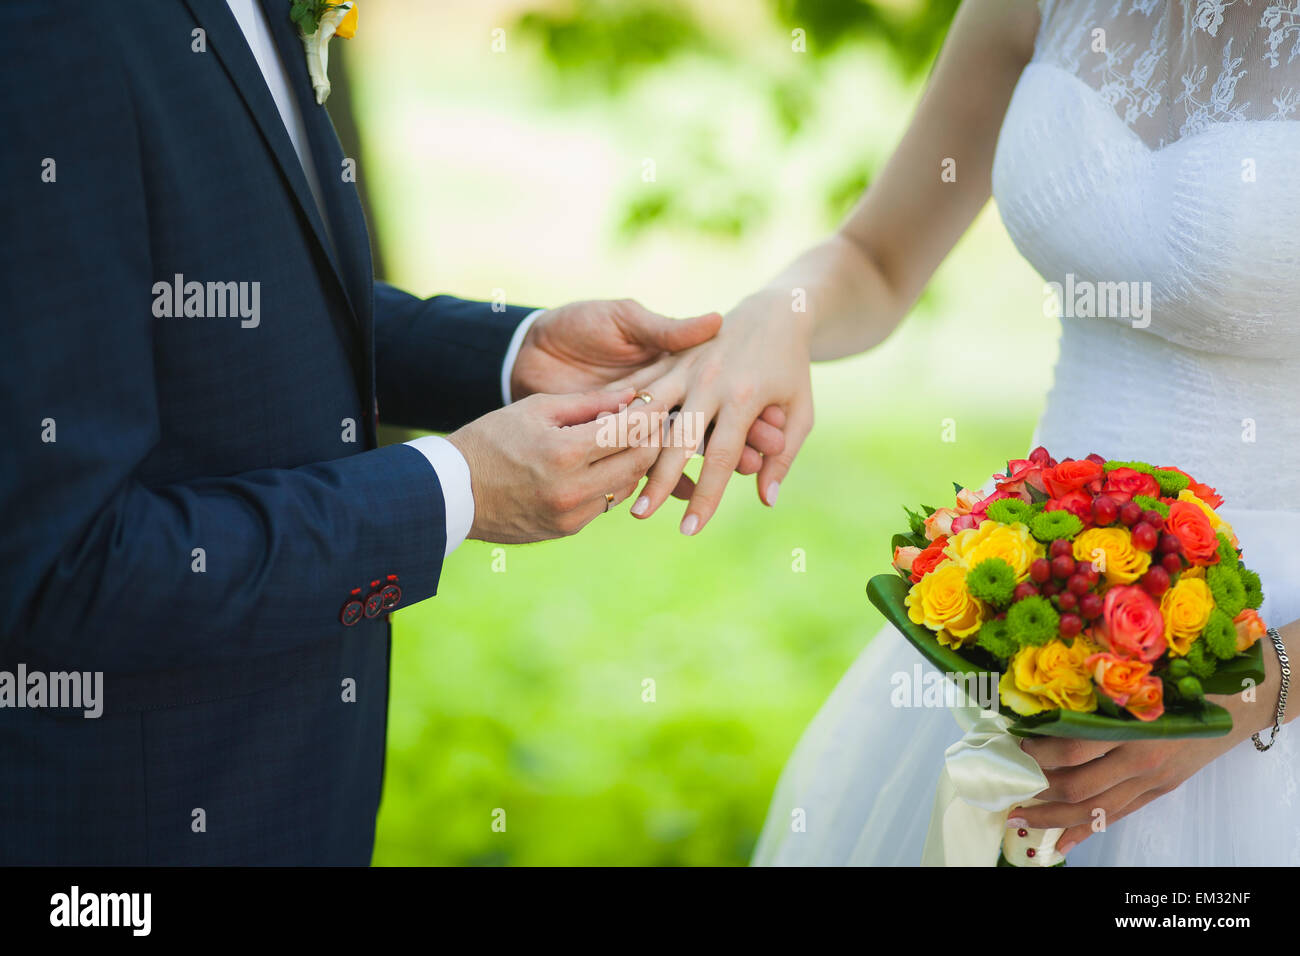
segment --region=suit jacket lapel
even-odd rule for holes
[[[373,304],[373,271],[367,226],[354,180],[343,180],[343,149],[327,110],[315,102],[302,44],[288,14],[289,0],[261,0],[265,12],[305,123],[312,155],[353,308],[360,322],[368,351],[370,350]]]
[[[300,162],[266,82],[237,21],[224,0],[185,0],[186,5],[207,34],[209,47],[221,62],[257,124],[322,253],[326,258],[354,315],[358,314],[350,289],[330,242]],[[300,95],[300,107],[306,116],[309,109],[315,109],[314,99],[302,100]],[[286,68],[293,74],[294,58],[287,56],[281,47]],[[297,62],[305,76],[305,64],[300,47]],[[284,21],[288,24],[288,4],[286,0]],[[274,25],[276,18],[268,15],[268,20]]]

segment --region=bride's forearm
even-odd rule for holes
[[[902,301],[877,264],[860,244],[838,231],[805,252],[745,302],[751,305],[766,305],[767,309],[788,310],[794,322],[804,330],[813,360],[835,359],[867,350],[885,339],[902,320],[910,303]]]

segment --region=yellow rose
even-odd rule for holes
[[[1028,576],[1030,566],[1035,559],[1046,556],[1045,546],[1030,535],[1028,527],[1021,523],[1005,524],[991,520],[985,520],[978,527],[962,531],[950,538],[944,554],[966,570],[973,568],[982,561],[989,558],[1000,558],[1012,567],[1017,582],[1022,581]]]
[[[358,9],[356,0],[354,0],[353,5],[344,17],[335,31],[335,35],[341,38],[348,39],[353,38],[356,32],[358,20]]]
[[[999,687],[1002,702],[1017,713],[1027,716],[1049,709],[1062,709],[1089,713],[1097,708],[1097,699],[1092,677],[1086,663],[1089,657],[1097,648],[1081,637],[1070,643],[1058,639],[1040,647],[1026,645],[1012,659],[1010,669],[1000,678]]]
[[[1160,601],[1160,610],[1165,622],[1165,638],[1173,655],[1186,655],[1193,641],[1205,630],[1214,602],[1207,584],[1203,577],[1191,577],[1185,574],[1179,578],[1176,585],[1165,592]]]
[[[1227,536],[1234,547],[1239,547],[1239,541],[1231,525],[1225,520],[1221,518],[1213,508],[1188,489],[1183,489],[1178,495],[1177,500],[1192,503],[1199,507],[1206,516],[1214,533],[1222,533]]]
[[[1132,584],[1150,568],[1151,554],[1134,547],[1129,529],[1121,527],[1089,528],[1074,539],[1073,554],[1076,560],[1095,565],[1099,563],[1098,558],[1104,559],[1104,567],[1097,568],[1109,584]]]
[[[954,562],[944,561],[912,586],[905,599],[910,620],[936,632],[940,643],[955,649],[972,642],[986,615],[986,609],[980,601],[969,594],[965,583],[966,570]]]

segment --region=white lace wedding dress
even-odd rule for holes
[[[1300,617],[1300,123],[1300,5],[1246,0],[1050,2],[1041,4],[1042,19],[1033,60],[1023,73],[1001,130],[993,175],[995,200],[1014,243],[1048,282],[1150,282],[1150,326],[1124,318],[1064,318],[1055,381],[1035,439],[1058,456],[1102,455],[1178,465],[1221,492],[1248,564],[1262,574],[1265,621],[1280,627]],[[890,627],[870,642],[808,728],[781,778],[754,860],[758,864],[917,864],[921,855],[944,749],[962,735],[948,710],[890,706],[891,674],[910,673],[920,656]],[[1170,793],[1084,842],[1069,854],[1070,865],[1300,865],[1300,723],[1294,723],[1264,755],[1246,741]],[[805,829],[791,826],[797,808]]]

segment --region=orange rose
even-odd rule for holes
[[[1097,686],[1119,706],[1124,707],[1132,697],[1140,692],[1144,680],[1150,674],[1152,667],[1150,663],[1119,657],[1111,653],[1096,653],[1087,658],[1087,665]]]
[[[1195,495],[1211,507],[1217,509],[1223,505],[1224,500],[1213,487],[1201,483],[1182,470],[1172,466],[1160,466],[1161,471],[1171,471],[1182,475],[1189,480],[1188,490],[1192,491]]]
[[[912,583],[916,583],[925,575],[929,573],[945,559],[944,551],[949,539],[945,536],[941,536],[914,557],[910,567]]]
[[[1159,677],[1149,676],[1142,680],[1137,691],[1130,698],[1125,708],[1134,716],[1143,721],[1153,721],[1164,713],[1163,698],[1163,686]]]
[[[1194,565],[1203,566],[1218,562],[1218,540],[1212,525],[1200,507],[1188,501],[1177,501],[1169,506],[1169,514],[1165,522],[1165,529],[1177,538],[1182,545],[1184,554]]]
[[[1255,644],[1267,632],[1267,627],[1258,613],[1254,609],[1246,608],[1233,620],[1237,633],[1237,642],[1236,647],[1238,652],[1245,651]]]

